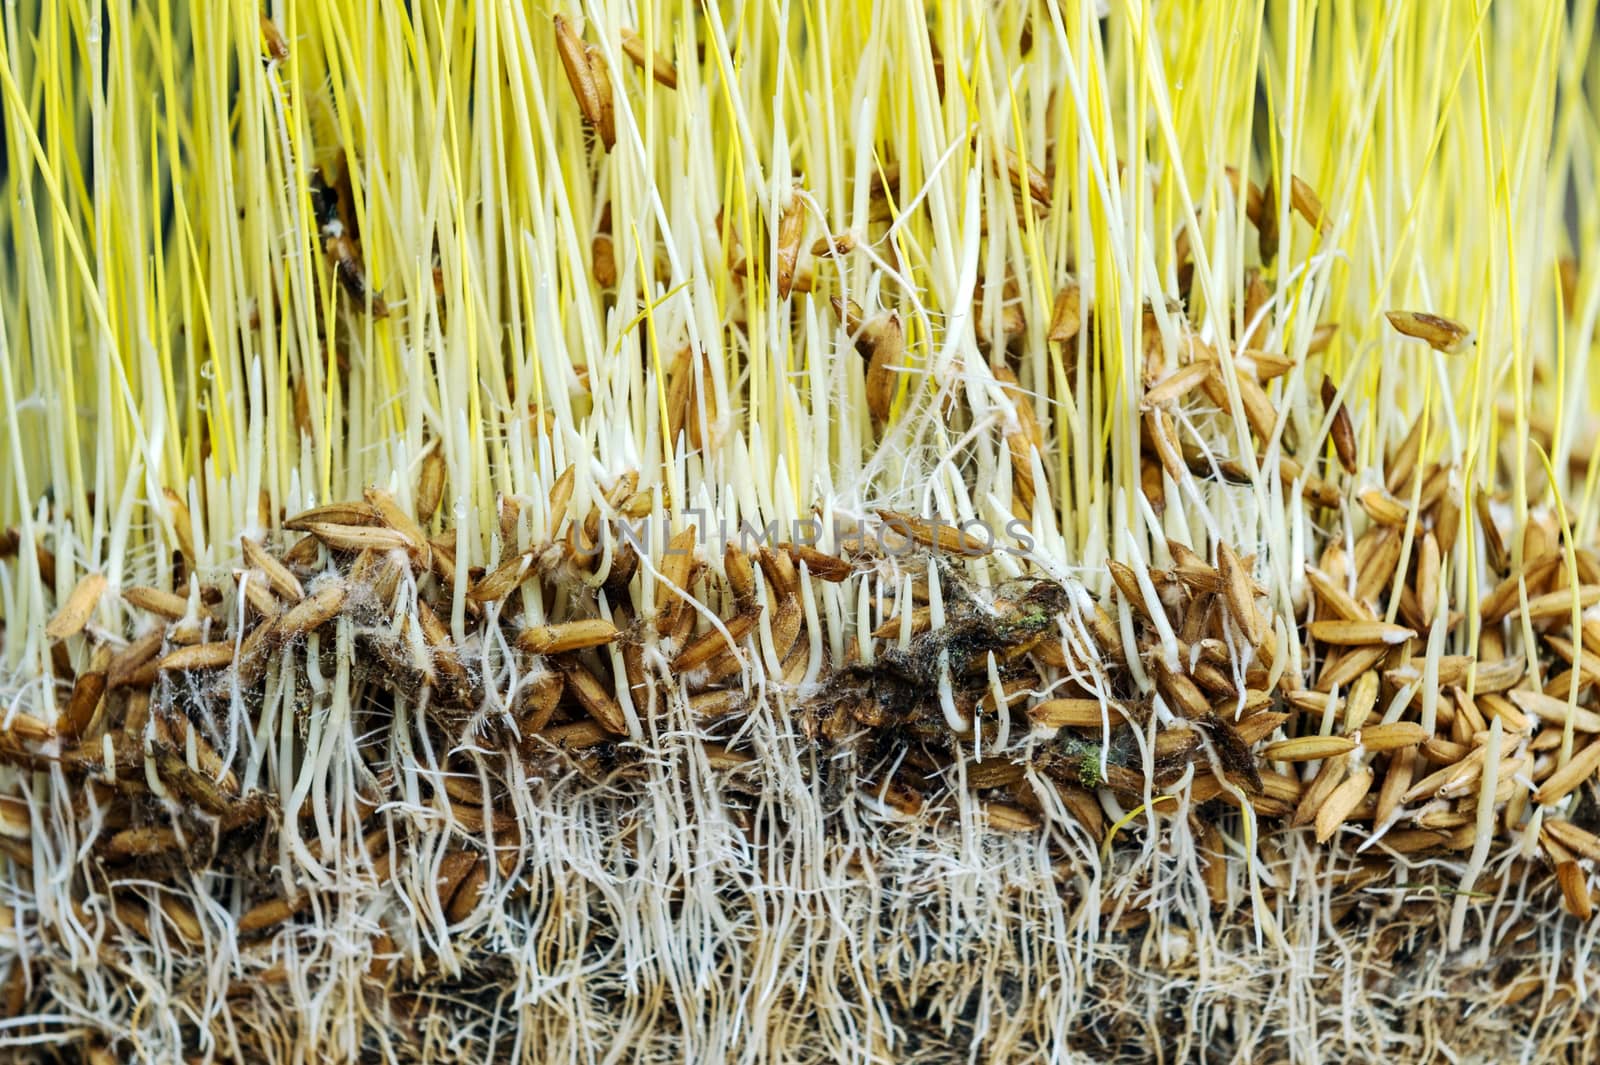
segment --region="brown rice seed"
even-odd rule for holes
[[[1059,698],[1044,701],[1028,709],[1027,714],[1034,725],[1053,728],[1078,727],[1100,727],[1107,719],[1114,727],[1131,718],[1126,708],[1114,702],[1088,698]]]
[[[1330,661],[1319,676],[1315,687],[1319,691],[1327,692],[1337,687],[1344,687],[1354,682],[1361,674],[1377,665],[1391,649],[1387,644],[1350,647],[1335,661]]]
[[[1430,530],[1423,535],[1419,548],[1416,574],[1414,581],[1421,620],[1425,625],[1432,623],[1436,617],[1438,604],[1439,578],[1442,563],[1440,550],[1437,538]]]
[[[299,531],[311,531],[312,525],[321,524],[341,526],[366,526],[379,524],[379,517],[371,506],[363,502],[341,502],[319,506],[302,512],[285,521],[283,525],[285,529]]]
[[[846,332],[855,335],[862,332],[864,320],[864,311],[854,300],[837,297],[830,297],[830,303]],[[858,340],[858,351],[861,344]]]
[[[1351,763],[1350,754],[1340,754],[1326,760],[1309,786],[1303,789],[1290,820],[1290,827],[1297,828],[1314,823],[1318,814],[1334,791],[1347,776]]]
[[[894,511],[880,509],[876,513],[886,526],[925,547],[932,547],[941,552],[959,554],[969,557],[981,557],[992,553],[992,545],[963,531],[953,524],[925,520]]]
[[[496,602],[512,594],[532,571],[533,556],[531,552],[513,556],[473,586],[467,593],[467,598],[479,603]]]
[[[576,475],[576,465],[572,464],[565,469],[552,486],[549,495],[549,533],[552,537],[557,533],[566,517],[571,498],[574,491]]]
[[[1277,712],[1256,712],[1242,721],[1233,728],[1240,741],[1249,746],[1265,738],[1288,720],[1291,714]]]
[[[605,150],[608,154],[615,146],[616,136],[615,111],[612,86],[609,74],[609,67],[600,49],[593,45],[584,45],[583,54],[591,73],[591,83],[598,107],[598,118],[592,123]]]
[[[1495,694],[1507,691],[1520,682],[1526,674],[1525,664],[1521,656],[1486,663],[1481,661],[1469,665],[1474,690],[1480,695]]]
[[[741,692],[730,689],[722,689],[697,693],[690,696],[689,703],[691,714],[697,718],[710,719],[719,718],[734,711],[742,704]]]
[[[1274,434],[1278,418],[1278,412],[1257,379],[1242,372],[1237,367],[1233,370],[1240,399],[1247,421],[1255,435],[1263,442],[1270,440]]]
[[[417,605],[417,617],[424,640],[435,665],[454,682],[461,683],[467,679],[467,675],[448,630],[432,609],[420,600]]]
[[[74,682],[73,688],[58,724],[58,730],[63,736],[74,737],[82,735],[90,726],[102,702],[107,685],[107,673],[101,670],[89,670],[79,674]]]
[[[1424,341],[1433,349],[1446,354],[1459,354],[1471,345],[1471,335],[1467,327],[1451,319],[1425,312],[1394,310],[1385,312],[1386,317],[1394,328],[1403,335]]]
[[[1107,568],[1123,600],[1128,607],[1146,621],[1153,621],[1150,611],[1136,573],[1131,567],[1114,559],[1107,562]]]
[[[797,186],[792,192],[790,198],[779,219],[776,238],[776,265],[775,278],[779,300],[788,298],[794,286],[796,263],[804,230],[805,216],[805,206]]]
[[[1470,797],[1475,801],[1480,788],[1478,783],[1482,777],[1483,761],[1479,760],[1445,783],[1437,792],[1438,798],[1451,799]],[[1528,766],[1531,757],[1525,753],[1500,760],[1496,774],[1497,802],[1509,796],[1499,794],[1506,784],[1512,783],[1511,778]]]
[[[760,617],[760,608],[734,616],[725,621],[724,625],[733,641],[731,647],[723,633],[716,629],[709,630],[692,641],[673,659],[670,668],[673,673],[688,672],[699,668],[718,654],[735,649],[753,629]]]
[[[813,243],[810,249],[812,255],[817,258],[843,256],[854,250],[857,244],[855,236],[847,232],[819,238]]]
[[[1189,676],[1179,673],[1170,673],[1163,670],[1158,679],[1158,686],[1161,692],[1180,715],[1192,719],[1205,719],[1210,713],[1210,701]]]
[[[596,618],[536,626],[524,630],[517,638],[517,645],[523,650],[533,654],[554,654],[613,643],[620,637],[620,632],[611,622]]]
[[[903,614],[894,614],[870,634],[874,639],[897,640],[902,632]],[[910,632],[913,636],[931,631],[932,617],[931,607],[917,607],[912,610]]]
[[[451,924],[459,924],[468,919],[475,910],[487,887],[488,871],[488,862],[479,856],[459,881],[451,895],[446,911],[447,921]]]
[[[322,550],[321,542],[314,535],[305,535],[298,540],[282,555],[282,562],[295,569],[308,570],[318,568]]]
[[[1040,823],[1032,813],[1016,805],[996,802],[983,803],[982,810],[984,820],[990,829],[1000,832],[1022,832],[1037,829]]]
[[[1460,784],[1471,779],[1473,774],[1481,771],[1481,765],[1487,753],[1487,747],[1477,747],[1457,757],[1412,786],[1402,797],[1403,802],[1410,803],[1422,798],[1431,798],[1447,785],[1453,783]],[[1437,742],[1436,738],[1429,741],[1430,745]],[[1422,752],[1427,753],[1426,744]]]
[[[1275,761],[1310,761],[1326,759],[1349,753],[1357,747],[1355,741],[1346,736],[1305,736],[1275,742],[1264,748],[1261,754],[1264,758]]]
[[[682,593],[687,593],[695,561],[694,554],[697,536],[695,525],[687,525],[670,539],[658,568],[665,581],[658,591],[657,633],[667,637],[676,628],[688,609]]]
[[[1371,753],[1377,753],[1418,746],[1428,739],[1428,734],[1420,724],[1409,722],[1393,722],[1360,729],[1355,736],[1361,747]]]
[[[1299,177],[1291,174],[1291,206],[1309,225],[1320,233],[1326,233],[1328,226],[1328,221],[1324,214],[1320,199],[1310,185]]]
[[[188,564],[193,567],[197,559],[191,514],[181,495],[170,488],[163,487],[163,495],[172,521],[180,552]]]
[[[289,603],[295,603],[305,596],[300,582],[280,560],[270,554],[260,545],[246,537],[241,537],[242,552],[246,562],[264,574],[274,594]]]
[[[1101,651],[1115,661],[1126,662],[1126,650],[1123,646],[1119,629],[1114,618],[1097,602],[1086,620],[1096,644]]]
[[[780,663],[785,660],[798,643],[803,620],[803,610],[797,596],[792,593],[780,602],[771,626],[773,639],[773,645]]]
[[[1235,353],[1235,364],[1253,375],[1258,382],[1265,383],[1285,375],[1295,368],[1295,362],[1285,354],[1253,348],[1240,348]]]
[[[106,586],[106,577],[97,573],[90,573],[81,578],[46,625],[43,632],[49,641],[60,641],[78,634],[85,628]]]
[[[1534,794],[1534,801],[1542,805],[1553,805],[1591,777],[1600,766],[1600,739],[1592,741],[1563,766],[1548,777]]]
[[[419,522],[426,523],[432,520],[442,501],[445,488],[447,469],[441,440],[436,437],[422,458],[416,494],[416,517]]]
[[[621,46],[624,52],[633,63],[642,70],[647,70],[658,84],[670,89],[677,89],[677,69],[667,57],[658,52],[653,53],[647,49],[644,40],[633,30],[624,26],[621,30]]]
[[[1211,696],[1222,699],[1233,700],[1238,694],[1231,675],[1212,662],[1201,660],[1193,665],[1190,672],[1197,683]]]
[[[1057,295],[1054,302],[1047,338],[1050,342],[1067,343],[1076,337],[1081,327],[1081,295],[1078,281],[1070,278]]]
[[[1387,587],[1394,581],[1401,552],[1401,536],[1395,529],[1384,529],[1378,538],[1371,553],[1358,569],[1355,595],[1357,599],[1369,602],[1375,602],[1380,591]]]
[[[132,641],[125,649],[114,657],[108,666],[108,688],[112,690],[125,686],[137,671],[154,657],[160,649],[164,640],[164,630],[158,626]]]
[[[1260,772],[1264,794],[1283,802],[1291,804],[1297,803],[1303,791],[1300,781],[1292,775],[1282,774],[1263,768]]]
[[[1021,159],[1014,150],[1007,148],[1005,152],[1007,172],[1013,187],[1019,192],[1026,190],[1029,197],[1042,208],[1048,209],[1053,201],[1049,182],[1044,173],[1030,161],[1024,169]]]
[[[557,13],[553,19],[559,56],[583,117],[588,124],[597,129],[601,121],[601,101],[599,89],[583,43],[567,18]]]
[[[1520,733],[1529,731],[1532,725],[1527,716],[1507,696],[1497,693],[1487,693],[1479,695],[1477,700],[1480,706],[1480,713],[1487,719],[1500,719],[1508,733]],[[1600,726],[1600,717],[1595,723]]]
[[[1247,219],[1259,229],[1263,220],[1264,201],[1261,189],[1254,182],[1244,178],[1235,167],[1229,166],[1224,169],[1228,180],[1234,191],[1236,198],[1242,198],[1244,208]]]
[[[1451,833],[1442,830],[1413,828],[1415,829],[1396,829],[1385,834],[1378,842],[1378,846],[1394,853],[1405,855],[1415,854],[1436,848],[1449,846],[1452,838]]]
[[[332,549],[353,552],[368,550],[380,552],[394,550],[410,551],[412,545],[406,536],[395,530],[379,526],[356,526],[316,522],[311,524],[310,531],[323,543]]]
[[[1141,410],[1148,411],[1186,396],[1215,372],[1215,364],[1210,362],[1192,362],[1177,369],[1146,391],[1140,402]]]
[[[1558,818],[1548,818],[1543,822],[1542,829],[1575,855],[1595,861],[1600,862],[1600,838],[1570,821]]]
[[[110,837],[105,848],[108,855],[114,859],[123,859],[156,855],[176,850],[182,842],[174,828],[141,827],[121,830]]]
[[[526,682],[520,695],[518,722],[524,739],[544,729],[550,720],[565,689],[565,680],[559,672],[549,672],[532,677]]]
[[[1007,366],[1002,365],[991,370],[1005,398],[1010,404],[1020,432],[1007,435],[1018,436],[1022,442],[1038,447],[1043,445],[1044,439],[1029,393],[1023,389],[1015,373]],[[1021,451],[1022,458],[1026,459],[1026,451]]]
[[[1406,506],[1379,487],[1359,493],[1358,500],[1362,508],[1374,522],[1380,525],[1402,529],[1407,523],[1410,512]]]
[[[296,899],[276,898],[267,900],[252,907],[240,916],[238,923],[238,931],[242,934],[248,934],[264,930],[285,922],[306,906],[310,900],[309,895],[300,895]]]
[[[1562,892],[1564,904],[1569,914],[1581,921],[1588,921],[1593,916],[1593,901],[1587,885],[1587,875],[1576,861],[1560,861],[1555,866],[1558,883]]]
[[[753,597],[756,589],[754,571],[748,556],[738,549],[731,540],[725,547],[724,556],[724,570],[737,602],[744,603]]]
[[[1304,689],[1290,689],[1284,692],[1285,701],[1291,706],[1304,713],[1320,715],[1326,711],[1330,702],[1340,705],[1343,700],[1336,700],[1327,692]]]
[[[194,910],[185,903],[167,893],[162,893],[159,904],[162,913],[177,930],[182,939],[190,943],[198,943],[204,940],[203,928]]]
[[[847,560],[835,557],[809,545],[786,543],[783,547],[796,564],[805,563],[808,572],[814,577],[830,583],[839,583],[848,579],[854,572],[854,565]]]
[[[1388,822],[1394,810],[1398,808],[1413,779],[1418,755],[1415,748],[1405,747],[1396,750],[1392,755],[1380,789],[1374,815],[1375,822],[1382,824]]]
[[[1183,759],[1198,749],[1201,741],[1198,730],[1180,726],[1167,728],[1157,734],[1151,748],[1152,756],[1159,762]]]
[[[193,671],[225,667],[233,661],[235,646],[232,641],[218,641],[181,648],[166,655],[160,660],[159,669],[164,672],[177,671]]]
[[[1187,546],[1169,539],[1166,544],[1174,562],[1173,572],[1192,592],[1213,593],[1224,590],[1221,574]]]
[[[1416,637],[1416,631],[1399,625],[1375,621],[1326,620],[1309,623],[1308,630],[1311,637],[1325,643],[1338,646],[1398,645]]]
[[[1570,719],[1576,732],[1600,733],[1600,714],[1580,707],[1569,706],[1567,700],[1553,698],[1540,692],[1524,690],[1513,690],[1508,693],[1511,702],[1518,708],[1542,720],[1557,724],[1563,724]]]
[[[24,843],[0,836],[0,855],[10,859],[19,870],[31,870],[33,866],[33,847]],[[23,1002],[23,992],[21,988],[19,975],[22,967],[14,965],[12,969],[12,983],[13,987],[4,1006],[8,1016],[12,1017],[20,1015]]]
[[[750,765],[756,760],[750,752],[729,750],[724,744],[705,742],[702,747],[711,768],[724,771],[735,771]]]
[[[1261,221],[1256,222],[1256,247],[1261,255],[1261,263],[1273,262],[1278,253],[1278,199],[1277,178],[1267,178],[1267,185],[1261,189]],[[1246,310],[1245,320],[1250,321],[1254,316],[1253,310]],[[1261,278],[1257,277],[1253,280],[1261,284]]]
[[[1374,709],[1379,691],[1379,677],[1374,670],[1360,675],[1351,687],[1346,703],[1344,718],[1344,728],[1347,732],[1363,727]]]
[[[1575,603],[1580,609],[1585,609],[1600,601],[1600,585],[1584,585],[1575,589],[1571,588],[1547,593],[1529,599],[1525,609],[1515,609],[1511,612],[1513,616],[1524,612],[1530,620],[1537,621],[1570,617]]]
[[[342,582],[331,581],[322,586],[314,593],[287,610],[280,618],[277,628],[283,636],[290,637],[315,630],[337,615],[348,597],[348,589]]]
[[[266,53],[273,59],[281,63],[289,58],[290,52],[289,46],[281,31],[271,19],[264,12],[259,15],[258,24]]]
[[[1247,640],[1253,647],[1260,648],[1265,641],[1266,635],[1261,617],[1255,606],[1255,596],[1248,572],[1237,554],[1229,544],[1219,542],[1217,546],[1218,566],[1229,610]]]
[[[1376,620],[1372,612],[1346,592],[1341,581],[1336,580],[1322,569],[1308,564],[1305,569],[1309,583],[1331,613],[1342,619],[1351,621]]]
[[[152,587],[144,586],[136,586],[123,589],[122,597],[130,606],[173,620],[187,616],[189,602],[186,597]]]
[[[1437,832],[1441,830],[1457,830],[1474,828],[1475,817],[1469,812],[1445,808],[1423,809],[1410,823],[1419,828],[1431,828]]]
[[[31,838],[32,821],[29,804],[20,798],[8,795],[0,797],[0,834],[7,838],[26,841]]]
[[[1311,339],[1307,348],[1307,355],[1317,354],[1326,351],[1330,346],[1339,329],[1339,324],[1331,322],[1325,322],[1316,324],[1313,330]]]
[[[565,724],[552,726],[544,730],[540,735],[549,743],[564,750],[576,750],[591,747],[614,740],[615,735],[592,719]]]
[[[1423,753],[1434,763],[1448,766],[1459,762],[1466,757],[1471,748],[1466,744],[1453,741],[1438,735],[1433,735],[1422,746]]]
[[[904,332],[898,312],[884,311],[864,321],[856,332],[856,349],[868,358],[866,377],[866,397],[870,412],[878,422],[887,422],[890,415],[898,378],[897,369],[901,366],[904,352]]]
[[[1315,836],[1319,843],[1327,843],[1349,817],[1354,813],[1357,806],[1370,789],[1374,772],[1369,768],[1364,768],[1350,776],[1337,787],[1317,812],[1315,823]]]
[[[1465,683],[1474,666],[1472,659],[1465,655],[1443,655],[1438,658],[1436,682],[1441,689]],[[1423,660],[1406,660],[1404,665],[1384,671],[1384,680],[1396,688],[1419,682],[1423,676]],[[1441,702],[1439,713],[1453,715],[1453,707]],[[1396,653],[1395,649],[1382,648],[1385,654]],[[1399,648],[1397,653],[1404,653],[1404,648]]]
[[[626,735],[628,730],[626,719],[620,706],[610,692],[593,673],[581,663],[570,661],[560,666],[569,691],[597,723],[614,735]]]
[[[245,599],[256,613],[263,618],[273,618],[279,613],[280,605],[269,588],[267,576],[258,570],[234,570],[234,577],[243,587]]]

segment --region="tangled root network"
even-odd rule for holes
[[[264,5],[16,0],[0,9],[0,235],[0,1040],[0,1058],[44,1062],[1585,1062],[1600,1039],[1600,497],[1599,268],[1595,15],[1585,4],[1020,0],[576,0],[529,4],[270,0]]]

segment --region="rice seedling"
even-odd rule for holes
[[[262,7],[20,0],[0,11],[0,404],[0,1045],[17,1060],[1352,1060],[1580,1060],[1599,1035],[1593,973],[1600,850],[1600,404],[1591,370],[1599,300],[1591,11],[1564,4],[1044,3],[433,5],[272,0]]]

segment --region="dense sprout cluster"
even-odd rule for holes
[[[1587,26],[1558,4],[1534,18],[1500,7],[1040,3],[380,9],[351,1],[252,8],[33,0],[0,19],[5,255],[0,283],[0,645],[0,1047],[44,1060],[1151,1060],[1581,1059],[1596,1037],[1592,957],[1600,841],[1600,483],[1591,359],[1600,277],[1579,253],[1600,235],[1600,207],[1568,193],[1595,167]]]

